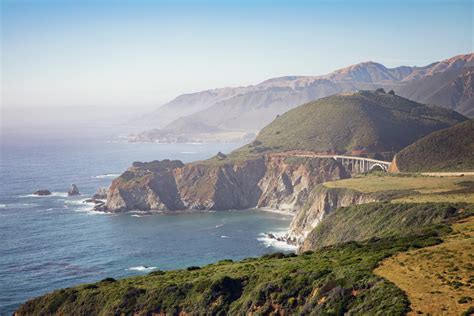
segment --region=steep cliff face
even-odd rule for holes
[[[253,207],[270,208],[294,211],[305,203],[311,191],[317,184],[327,181],[340,179],[349,177],[342,165],[331,159],[309,158],[292,158],[262,156],[235,162],[228,161],[216,162],[205,161],[185,165],[179,161],[172,161],[166,160],[147,163],[136,163],[114,181],[108,191],[107,206],[106,210],[112,212],[120,212],[132,210],[155,211],[244,209]]]
[[[321,221],[326,215],[338,208],[377,201],[377,196],[349,189],[327,188],[322,185],[318,185],[311,193],[304,206],[297,214],[291,223],[287,238],[293,242],[300,244],[304,241],[307,236]]]

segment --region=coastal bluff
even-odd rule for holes
[[[221,161],[217,159],[184,164],[178,160],[169,160],[155,161],[144,163],[136,162],[121,175],[113,181],[108,191],[105,212],[123,212],[135,210],[144,211],[160,211],[223,210],[234,209],[267,208],[294,212],[304,205],[312,189],[321,183],[350,177],[350,175],[340,163],[332,159],[318,158],[304,158],[269,156],[262,156],[240,161],[227,160]]]

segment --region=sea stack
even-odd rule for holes
[[[41,189],[36,191],[32,194],[39,196],[46,196],[51,195],[51,192],[49,190],[45,189]]]
[[[80,195],[80,193],[78,187],[74,184],[72,184],[70,189],[68,191],[68,196],[71,196]]]

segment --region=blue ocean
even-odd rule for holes
[[[99,187],[106,187],[134,161],[146,161],[169,158],[187,162],[208,158],[219,151],[229,152],[243,144],[137,144],[119,140],[108,135],[103,137],[88,137],[86,133],[78,133],[74,137],[62,135],[54,137],[3,137],[1,144],[0,237],[0,314],[11,314],[19,304],[29,299],[56,289],[100,280],[106,277],[118,278],[149,273],[155,269],[173,269],[205,264],[227,258],[236,260],[282,250],[283,245],[275,244],[262,236],[262,232],[280,232],[286,230],[292,217],[285,215],[254,210],[167,215],[158,214],[146,216],[132,213],[116,215],[109,215],[92,211],[92,206],[82,201],[94,194]],[[81,195],[76,197],[68,197],[66,192],[72,183],[78,185]],[[46,197],[33,196],[32,192],[39,189],[48,189],[54,194]]]

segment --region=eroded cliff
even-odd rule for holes
[[[118,178],[114,180],[108,191],[107,204],[105,210],[111,212],[121,212],[133,210],[152,211],[209,210],[244,209],[256,207],[294,211],[305,204],[312,189],[322,182],[346,178],[350,176],[341,164],[331,159],[311,158],[300,158],[269,156],[260,156],[239,161],[223,160],[209,160],[187,164],[177,161],[164,160],[145,163],[136,162]]]
[[[307,236],[321,221],[326,215],[339,208],[354,205],[378,201],[378,197],[375,195],[361,192],[354,190],[339,188],[328,188],[323,185],[317,185],[311,192],[303,207],[298,212],[290,224],[290,228],[287,237],[288,241],[301,245]]]

